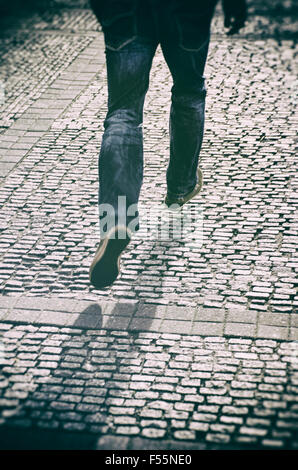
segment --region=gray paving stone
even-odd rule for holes
[[[254,324],[248,323],[249,324],[243,323],[237,323],[227,322],[224,328],[224,331],[225,335],[235,336],[248,337],[255,337],[256,331],[256,327]]]
[[[291,328],[290,329],[290,335],[289,339],[291,340],[298,341],[298,328],[293,328],[295,327]]]
[[[256,324],[258,319],[258,312],[248,311],[236,311],[230,310],[232,311],[228,311],[227,320],[228,323],[241,323]]]
[[[220,323],[204,322],[194,322],[192,328],[191,333],[195,335],[197,334],[205,336],[209,336],[211,334],[222,336],[223,332],[224,325]]]
[[[260,313],[259,318],[259,324],[266,325],[275,326],[280,326],[287,327],[289,326],[290,316],[287,314],[280,314],[276,313],[272,314],[264,313]]]
[[[31,324],[36,322],[37,323],[40,316],[40,312],[38,311],[26,310],[15,310],[17,309],[6,312],[4,319],[7,321],[12,322],[16,322],[27,323]]]
[[[200,308],[199,308],[195,315],[194,321],[211,322],[224,322],[226,313],[224,312],[226,311],[221,311],[218,309],[204,308],[206,309]]]
[[[288,339],[289,329],[285,327],[270,326],[264,325],[259,325],[258,328],[257,333],[257,337],[266,338],[276,338],[280,339],[280,338],[284,339]]]
[[[180,321],[164,319],[160,327],[159,331],[166,333],[168,332],[175,333],[189,334],[191,331],[192,327],[191,322],[187,321]]]
[[[0,161],[0,172],[2,176],[3,177],[7,176],[12,169],[14,168],[15,164],[14,162],[10,162]]]

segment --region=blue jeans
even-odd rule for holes
[[[159,43],[173,79],[170,118],[170,158],[166,176],[168,191],[171,195],[183,196],[193,189],[197,181],[197,170],[203,135],[206,91],[203,74],[209,47],[210,27],[215,1],[207,0],[208,7],[198,8],[199,0],[196,0],[195,12],[191,1],[187,11],[187,0],[179,7],[179,1],[166,0],[159,2],[152,0],[136,0],[132,9],[124,15],[111,15],[107,18],[100,18],[105,36],[108,86],[108,110],[104,125],[104,131],[99,159],[99,205],[108,204],[115,208],[116,224],[120,216],[118,208],[118,196],[125,196],[126,209],[131,205],[137,205],[143,178],[143,142],[142,127],[144,99],[149,85],[149,75],[154,55]],[[101,234],[105,233],[103,223],[105,212],[100,209]]]

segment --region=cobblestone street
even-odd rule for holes
[[[297,9],[292,1],[250,1],[247,26],[235,37],[225,36],[221,8],[216,11],[206,72],[207,94],[205,134],[200,163],[204,176],[204,188],[195,201],[203,216],[203,245],[190,245],[180,240],[145,240],[137,233],[122,256],[122,272],[111,288],[98,290],[89,285],[88,270],[99,240],[98,217],[98,155],[106,111],[107,91],[103,34],[86,2],[74,2],[78,8],[70,8],[58,1],[47,11],[41,9],[27,15],[7,16],[0,19],[0,291],[0,448],[20,447],[32,444],[101,449],[298,449],[298,406],[297,183],[295,153],[297,126],[297,65]],[[161,206],[166,190],[165,176],[169,151],[168,117],[170,106],[171,77],[159,48],[153,63],[144,114],[144,146],[145,164],[141,203],[144,207]]]

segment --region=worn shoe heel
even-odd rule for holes
[[[111,230],[103,240],[101,241],[90,268],[89,277],[91,284],[97,288],[104,288],[114,283],[120,271],[120,255],[127,246],[131,238],[131,232],[125,227],[120,227],[118,226]]]
[[[181,207],[186,203],[193,198],[201,191],[203,183],[203,176],[202,172],[200,168],[198,168],[197,171],[197,182],[193,190],[185,195],[183,196],[178,196],[172,195],[168,192],[164,201],[164,202],[169,208],[172,206],[179,206]]]

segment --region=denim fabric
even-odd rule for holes
[[[185,195],[193,189],[197,181],[196,173],[203,136],[205,103],[206,92],[203,73],[208,52],[210,32],[210,25],[216,0],[159,0],[111,0],[110,7],[97,10],[97,16],[102,25],[105,37],[108,86],[108,111],[104,124],[104,131],[99,158],[99,204],[109,204],[114,207],[117,215],[118,196],[126,196],[127,206],[137,203],[143,179],[143,140],[142,127],[144,99],[149,85],[149,76],[153,58],[159,43],[173,79],[172,98],[170,116],[170,158],[166,176],[168,191],[173,195]]]

